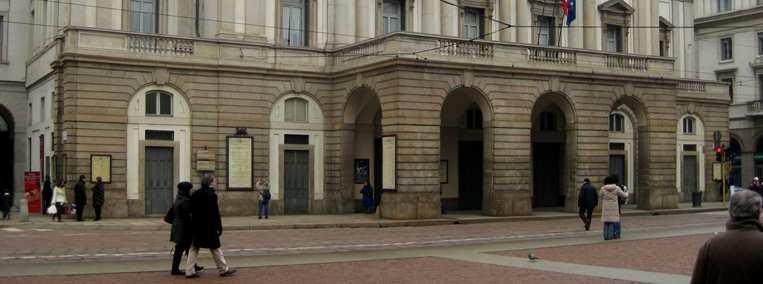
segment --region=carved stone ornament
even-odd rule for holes
[[[164,68],[159,68],[154,71],[153,76],[156,83],[156,84],[161,85],[166,85],[169,81],[169,79],[170,75],[168,70]]]
[[[299,78],[295,78],[291,80],[292,89],[296,92],[299,93],[305,92],[306,82],[303,77],[302,79],[301,77]]]

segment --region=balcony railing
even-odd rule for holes
[[[193,40],[159,36],[153,35],[128,35],[128,50],[139,53],[144,53],[174,55],[194,55],[194,44]]]
[[[569,64],[576,64],[577,60],[577,53],[573,50],[568,50],[555,48],[539,47],[529,47],[528,49],[529,61],[537,61],[550,63]]]
[[[628,55],[620,54],[607,54],[606,57],[608,67],[622,69],[626,70],[643,71],[647,71],[649,68],[649,62],[648,58],[639,56]]]
[[[479,42],[464,40],[446,39],[437,40],[436,50],[438,50],[440,55],[455,56],[462,56],[480,58],[493,58],[495,49],[493,44],[485,42]]]
[[[756,101],[752,101],[747,103],[748,116],[749,115],[754,116],[758,116],[763,115],[763,100],[758,100]]]
[[[677,88],[681,90],[697,92],[705,92],[706,88],[706,82],[702,81],[694,80],[683,80],[678,82]]]

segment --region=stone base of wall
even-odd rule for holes
[[[490,216],[514,216],[529,215],[532,213],[531,198],[529,192],[513,191],[491,191],[485,197],[483,203],[483,214]]]
[[[679,194],[673,190],[652,190],[649,194],[647,198],[646,208],[639,208],[642,209],[654,210],[657,209],[674,209],[678,208],[678,204],[680,199]],[[639,207],[642,207],[642,204],[639,204]]]
[[[139,200],[129,199],[131,200],[127,200],[127,216],[130,217],[141,217],[145,216],[145,204],[144,200],[137,199]]]
[[[439,218],[441,215],[441,206],[439,193],[429,192],[395,192],[389,191],[382,193],[381,209],[381,217],[389,219],[426,219]]]

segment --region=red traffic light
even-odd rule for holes
[[[722,148],[720,147],[715,147],[715,149],[714,149],[716,154],[722,154]]]

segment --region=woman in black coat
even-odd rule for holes
[[[83,221],[83,213],[86,203],[87,199],[85,189],[85,175],[80,175],[79,179],[75,186],[75,197],[76,213],[77,221]]]
[[[99,221],[101,218],[101,209],[105,202],[105,196],[103,184],[101,177],[97,177],[95,186],[92,189],[92,194],[93,206],[95,214],[95,218],[94,221]]]
[[[53,189],[51,183],[50,176],[46,176],[43,184],[42,195],[43,201],[43,205],[42,209],[43,215],[47,215],[47,209],[52,205]]]
[[[171,275],[184,275],[183,271],[179,269],[183,254],[187,254],[188,250],[192,244],[193,234],[191,224],[191,213],[192,207],[190,191],[193,186],[190,182],[182,182],[177,185],[178,191],[177,196],[172,209],[173,218],[172,223],[170,240],[175,243],[175,247],[173,257]],[[204,268],[197,266],[196,269],[198,271]]]

